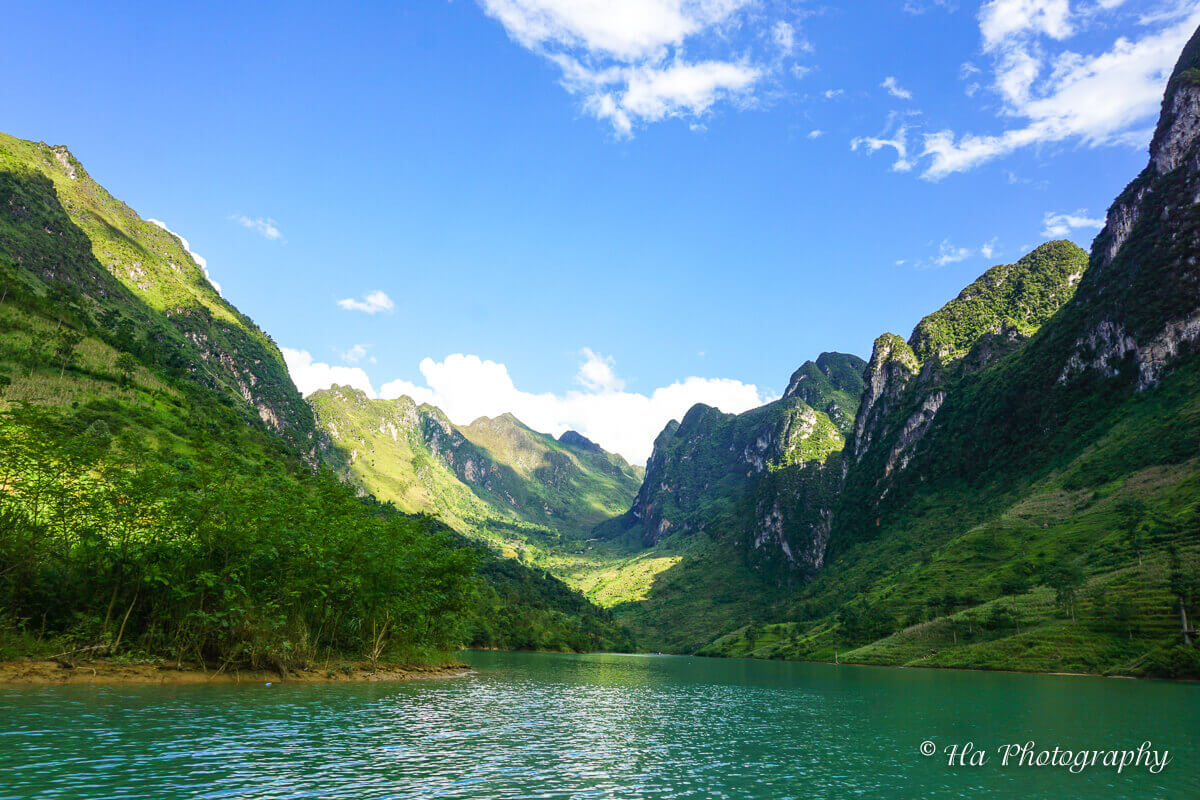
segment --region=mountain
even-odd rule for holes
[[[66,149],[0,135],[0,565],[0,658],[55,655],[69,664],[76,654],[133,656],[287,670],[352,659],[425,659],[433,649],[470,645],[564,649],[628,649],[632,642],[607,613],[543,572],[496,556],[430,518],[402,514],[347,486],[317,463],[332,447],[318,435],[312,411],[295,389],[276,345],[253,322],[222,298],[180,238],[143,219],[100,187]]]
[[[831,512],[842,473],[841,454],[862,390],[863,360],[853,355],[826,353],[796,370],[782,399],[735,416],[698,403],[678,422],[672,421],[656,439],[643,482],[627,513],[596,528],[598,538],[625,542],[653,554],[657,569],[642,577],[633,592],[615,593],[608,600],[649,645],[664,649],[694,649],[711,637],[712,627],[731,623],[746,610],[747,596],[756,604],[783,584],[792,583],[821,569],[830,528]],[[636,558],[616,570],[628,583],[630,571],[647,571],[648,558]]]
[[[1050,242],[1010,267],[996,267],[916,328],[908,342],[888,333],[877,340],[866,376],[867,385],[847,450],[845,479],[839,493],[824,568],[802,590],[772,608],[769,621],[757,620],[707,645],[705,654],[830,659],[846,662],[1177,676],[1200,676],[1200,654],[1191,646],[1200,586],[1200,358],[1200,30],[1188,43],[1167,86],[1147,168],[1114,201],[1086,262],[1069,243]]]
[[[605,451],[576,432],[568,431],[558,439],[532,430],[510,414],[478,419],[469,425],[456,426],[438,409],[403,397],[393,400],[373,400],[353,388],[337,386],[314,393],[308,398],[327,443],[322,449],[323,460],[347,481],[409,513],[431,513],[464,534],[483,539],[535,563],[545,562],[549,554],[572,554],[584,546],[593,527],[627,509],[642,478],[642,470]]]
[[[646,469],[646,477],[628,513],[606,532],[633,533],[649,548],[674,532],[687,533],[718,525],[728,530],[739,526],[754,551],[796,567],[819,567],[828,530],[821,512],[833,499],[824,495],[840,478],[838,455],[862,385],[862,361],[856,357],[828,353],[796,370],[782,399],[739,415],[726,414],[703,404],[694,405],[680,422],[671,422],[657,438]]]

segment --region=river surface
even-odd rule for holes
[[[1200,685],[1075,677],[896,669],[656,656],[467,653],[478,672],[471,677],[402,684],[0,687],[0,798],[765,798],[1025,798],[1200,798]],[[1076,774],[1057,766],[1002,765],[996,747],[1029,741],[1041,749],[1134,750],[1146,740],[1171,759],[1157,775],[1142,767],[1091,766]],[[944,747],[970,742],[987,754],[984,765],[950,765]],[[926,758],[919,750],[928,740],[939,752]]]

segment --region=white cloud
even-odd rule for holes
[[[933,263],[937,266],[943,266],[965,260],[973,254],[969,248],[955,247],[948,239],[941,241],[938,255],[933,259]]]
[[[833,99],[844,94],[844,90],[839,88],[840,89],[833,89],[827,90],[823,93],[824,99]]]
[[[315,362],[309,352],[285,347],[280,347],[293,381],[302,395],[306,396],[319,389],[327,388],[335,384],[348,385],[363,391],[372,399],[377,396],[365,371],[358,367],[333,366],[322,362]]]
[[[282,240],[283,236],[276,223],[273,219],[259,217],[257,218],[251,218],[244,215],[235,215],[231,218],[244,227],[255,231],[268,240]]]
[[[341,354],[341,359],[346,363],[354,364],[357,363],[367,356],[369,345],[361,344],[356,344]]]
[[[620,135],[631,135],[636,122],[656,122],[671,117],[698,117],[704,115],[717,101],[737,95],[752,85],[761,74],[758,70],[743,64],[715,61],[706,61],[697,63],[676,63],[663,67],[651,66],[629,67],[597,74],[588,74],[583,78],[590,84],[584,108],[598,118],[608,120]]]
[[[1003,102],[1001,116],[1022,122],[997,134],[957,134],[950,129],[924,134],[922,156],[930,159],[922,177],[934,180],[971,168],[1026,147],[1075,139],[1087,145],[1146,145],[1159,107],[1164,85],[1184,44],[1200,23],[1200,7],[1153,19],[1166,25],[1139,38],[1118,37],[1107,50],[1087,56],[1067,49],[1048,55],[1051,44],[1070,36],[1076,27],[1066,0],[994,0],[981,10],[980,27],[985,50],[994,57],[993,89]],[[1107,3],[1098,8],[1115,9],[1120,3]]]
[[[1070,12],[1068,0],[992,0],[982,6],[979,17],[981,32],[983,36],[985,50],[994,48],[1013,36],[1030,33],[1041,33],[1058,40],[1064,39],[1072,33],[1073,28],[1069,18]]]
[[[899,86],[897,79],[893,76],[887,76],[880,86],[885,89],[892,96],[900,99],[909,100],[913,96],[911,92]]]
[[[204,276],[217,292],[218,294],[223,296],[221,286],[212,278],[208,268],[206,259],[190,249],[190,244],[186,239],[176,232],[172,230],[164,223],[156,219],[146,219],[147,222],[156,226],[176,237],[179,241],[184,249],[201,270]]]
[[[420,403],[429,403],[442,409],[455,424],[467,424],[482,416],[493,417],[509,411],[532,429],[556,435],[572,428],[633,463],[644,463],[650,454],[654,439],[670,419],[680,419],[694,403],[706,403],[729,413],[738,413],[771,401],[772,397],[754,385],[730,379],[689,377],[645,394],[626,391],[624,381],[616,374],[614,360],[585,348],[576,380],[583,390],[570,390],[562,394],[524,392],[515,385],[505,365],[466,354],[451,354],[441,361],[426,358],[418,365],[425,382],[421,385],[398,379],[386,383],[376,392],[361,368],[333,366],[313,361],[309,352],[283,348],[284,356],[295,383],[304,395],[335,384],[355,386],[369,396],[390,399],[405,395]]]
[[[851,141],[851,149],[856,151],[861,148],[865,148],[868,153],[873,153],[881,149],[888,148],[893,149],[896,153],[897,157],[892,166],[892,171],[905,172],[911,170],[915,164],[908,158],[907,129],[902,124],[891,138],[877,137],[857,137]]]
[[[629,62],[661,55],[670,47],[681,45],[686,38],[725,21],[741,7],[748,4],[747,0],[704,0],[688,2],[684,0],[482,0],[483,8],[501,23],[512,37],[531,50],[555,44],[567,48],[578,48]]]
[[[752,0],[479,0],[485,12],[499,22],[514,41],[554,63],[561,71],[563,87],[581,99],[585,112],[611,123],[619,136],[630,136],[636,126],[669,118],[695,118],[707,114],[717,102],[747,100],[766,72],[779,68],[780,55],[808,47],[791,23],[746,13],[756,3]],[[730,35],[743,26],[760,30],[773,53],[755,52],[751,42],[738,49]],[[713,56],[697,60],[685,58],[685,51],[708,50]]]
[[[1041,235],[1048,237],[1059,238],[1069,235],[1071,230],[1081,228],[1098,230],[1104,226],[1105,219],[1088,217],[1086,209],[1080,209],[1072,213],[1055,213],[1047,212],[1044,217],[1044,228]]]
[[[923,257],[912,262],[914,268],[919,269],[937,268],[964,261],[975,256],[990,259],[999,255],[998,237],[994,237],[981,245],[977,249],[955,245],[949,238],[944,239],[938,244],[937,253],[927,258]],[[898,267],[908,262],[902,259],[895,262]]]
[[[819,138],[824,135],[824,131],[818,129],[814,129],[807,134],[807,138],[811,139],[815,139]]]
[[[380,290],[376,290],[364,295],[362,299],[346,298],[337,301],[337,305],[343,309],[359,311],[372,315],[383,311],[393,311],[394,303],[386,293]]]
[[[401,380],[385,384],[379,393],[385,398],[407,394],[417,401],[438,405],[455,423],[466,424],[479,417],[510,412],[534,429],[556,435],[573,428],[612,452],[618,452],[633,463],[643,463],[651,452],[653,440],[671,418],[679,419],[694,403],[703,402],[734,414],[757,406],[772,399],[753,385],[734,380],[691,377],[654,390],[650,395],[624,391],[624,382],[616,376],[612,360],[585,349],[577,380],[586,391],[569,391],[561,395],[528,393],[516,388],[504,365],[471,355],[452,354],[439,363],[427,358],[419,364],[426,385],[419,386]]]
[[[790,54],[796,46],[796,38],[794,26],[784,21],[779,21],[771,28],[772,38],[775,43],[784,54]]]
[[[600,355],[588,348],[584,348],[581,353],[585,356],[585,360],[580,367],[576,380],[589,391],[596,392],[610,392],[623,390],[626,382],[615,374],[615,362],[613,358]]]

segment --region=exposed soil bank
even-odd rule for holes
[[[181,666],[165,662],[138,664],[127,664],[101,660],[77,662],[72,668],[56,661],[41,660],[0,661],[0,684],[48,685],[81,684],[174,684],[298,682],[309,683],[326,683],[376,681],[400,681],[460,677],[472,673],[467,665],[457,662],[434,666],[417,666],[381,664],[373,671],[369,663],[353,664],[349,670],[333,667],[302,670],[288,670],[286,676],[272,670],[248,670],[231,667],[221,670],[185,663]]]

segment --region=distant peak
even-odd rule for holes
[[[558,441],[563,444],[582,450],[593,452],[603,452],[602,448],[596,443],[574,430],[568,430],[558,437]]]
[[[799,397],[812,404],[813,391],[821,391],[821,388],[808,388],[815,384],[826,389],[845,391],[855,395],[861,393],[862,377],[867,362],[855,355],[835,352],[822,352],[815,361],[806,361],[791,377],[783,395],[784,399]]]
[[[494,426],[513,427],[532,430],[510,412],[505,412],[493,417],[481,416],[471,422],[468,427],[476,427],[489,425]]]

